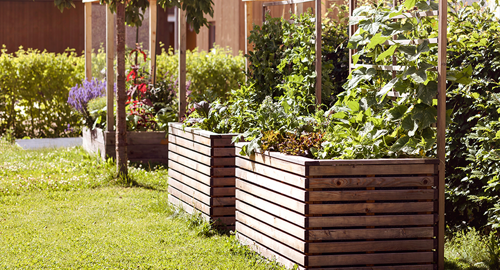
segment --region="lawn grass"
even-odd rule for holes
[[[172,269],[283,269],[276,264],[263,259],[237,243],[234,236],[214,233],[208,224],[171,206],[167,201],[167,170],[161,167],[148,168],[138,165],[129,169],[136,186],[128,187],[113,179],[114,165],[110,162],[101,162],[93,156],[88,155],[80,148],[58,149],[38,151],[23,151],[16,147],[0,145],[0,269]]]

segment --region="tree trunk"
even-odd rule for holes
[[[127,143],[126,138],[127,134],[126,117],[125,107],[126,103],[125,74],[125,4],[120,1],[117,1],[117,15],[116,26],[117,48],[117,85],[116,98],[117,102],[116,113],[117,117],[116,132],[116,160],[118,177],[123,177],[128,178],[127,161]]]

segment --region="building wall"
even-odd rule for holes
[[[9,52],[17,51],[20,46],[42,50],[46,50],[50,52],[63,53],[67,47],[75,49],[77,53],[82,54],[84,47],[84,18],[83,3],[75,1],[76,8],[67,9],[62,13],[55,7],[53,0],[38,0],[34,2],[33,0],[0,0],[0,47],[5,44]]]

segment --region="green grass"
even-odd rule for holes
[[[202,221],[195,215],[189,215],[169,204],[167,200],[167,170],[161,166],[151,167],[139,164],[130,164],[129,171],[134,184],[130,186],[114,179],[115,165],[111,162],[101,162],[97,157],[88,154],[80,148],[54,149],[35,151],[25,151],[0,140],[0,269],[187,269],[284,269],[273,262],[269,262],[238,243],[234,237],[214,232],[208,223]],[[462,269],[477,270],[500,269],[500,247],[494,235],[483,236],[474,230],[454,234],[448,238],[445,247],[446,269]]]
[[[275,263],[266,261],[245,247],[239,245],[233,236],[215,233],[208,224],[171,206],[167,201],[167,170],[161,167],[145,168],[141,165],[130,166],[130,170],[135,186],[125,186],[113,179],[114,165],[110,162],[100,162],[93,156],[88,155],[80,148],[58,149],[38,151],[24,151],[6,144],[0,144],[0,269],[172,269],[282,269]]]

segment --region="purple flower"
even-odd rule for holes
[[[68,100],[68,104],[77,111],[83,114],[85,114],[87,110],[87,105],[90,100],[100,97],[105,95],[106,83],[105,81],[98,81],[95,77],[92,81],[88,81],[84,78],[81,85],[78,84],[70,89]]]

